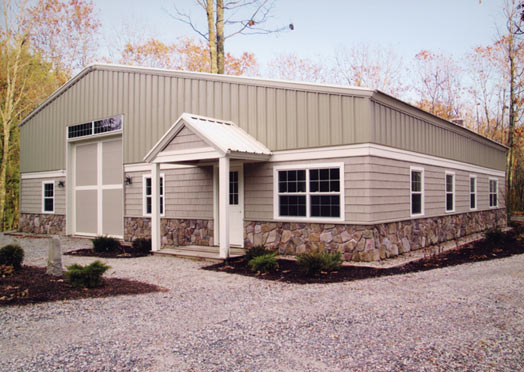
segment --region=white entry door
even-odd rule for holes
[[[87,143],[80,143],[75,146],[74,177],[74,198],[75,234],[92,236],[101,235],[107,235],[117,237],[123,237],[123,214],[122,201],[123,191],[122,180],[123,176],[122,153],[122,142],[120,138]]]
[[[238,167],[231,167],[229,178],[229,215],[230,229],[229,233],[230,237],[230,245],[237,246],[243,247],[244,243],[243,230],[244,199],[243,186],[243,173],[242,166]]]

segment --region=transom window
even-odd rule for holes
[[[341,181],[342,165],[332,166],[325,166],[321,165],[309,168],[293,169],[280,169],[275,173],[278,192],[276,196],[276,217],[287,217],[310,218],[343,219],[343,200],[342,196],[343,184]]]
[[[497,194],[498,184],[498,180],[496,179],[490,179],[489,182],[489,207],[497,207],[498,205]]]
[[[143,206],[144,210],[143,212],[145,216],[151,216],[152,212],[152,178],[149,176],[144,176],[144,185],[143,183],[144,191],[144,204]],[[160,191],[159,196],[160,194],[160,216],[164,216],[165,205],[164,190],[164,176],[162,173],[160,176]]]
[[[424,180],[423,169],[413,168],[411,170],[411,184],[410,188],[411,196],[411,216],[423,215],[423,210],[424,196],[423,198],[424,190],[423,184]]]
[[[54,213],[54,181],[49,181],[47,182],[43,182],[42,186],[43,198],[42,204],[42,209],[44,213]]]
[[[114,131],[118,131],[122,129],[122,115],[113,117],[107,118],[100,120],[74,125],[68,127],[68,138],[71,139],[81,137],[89,136]]]
[[[446,212],[453,212],[455,208],[455,175],[452,173],[446,173],[445,177],[446,187],[446,193],[445,191],[446,197]]]
[[[472,209],[472,210],[477,208],[477,199],[476,195],[477,193],[477,189],[476,176],[470,176],[470,183],[469,187],[470,191],[470,209]]]

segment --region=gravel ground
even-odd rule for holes
[[[324,285],[300,285],[272,282],[198,269],[206,263],[167,257],[150,257],[134,259],[105,259],[112,267],[109,276],[130,278],[168,287],[170,292],[70,301],[0,309],[0,371],[320,371],[524,371],[524,254],[508,258],[391,277]],[[26,264],[45,266],[47,251],[45,240],[16,238],[0,235],[0,245],[16,240],[26,249]],[[86,247],[89,241],[62,239],[63,247]],[[64,264],[92,262],[93,258],[64,256]]]

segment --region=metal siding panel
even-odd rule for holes
[[[322,146],[326,146],[331,145],[331,134],[333,131],[333,124],[331,121],[330,109],[330,105],[329,100],[330,96],[326,94],[318,94],[318,104],[319,106],[318,111],[318,115],[317,124],[319,131],[319,144]]]
[[[297,139],[297,92],[290,90],[286,91],[278,90],[276,92],[278,112],[279,116],[285,110],[286,113],[285,118],[285,132],[286,142],[289,148],[295,148],[298,146]],[[277,148],[281,148],[280,141],[280,133],[277,138]],[[282,122],[278,121],[277,128],[277,134],[281,130],[280,126]]]
[[[296,132],[297,140],[297,148],[304,148],[308,146],[307,117],[308,117],[307,113],[306,92],[296,91],[297,99],[297,134]]]
[[[289,133],[290,127],[286,126],[290,124],[287,120],[286,116],[286,112],[289,108],[287,105],[286,99],[285,92],[281,90],[277,90],[275,98],[276,100],[276,117],[273,122],[273,132],[276,137],[272,141],[272,146],[274,147],[269,146],[269,148],[283,149],[287,148],[288,142],[291,137],[295,137],[296,133]]]
[[[267,110],[266,122],[265,120],[267,131],[267,139],[266,144],[268,148],[276,148],[277,144],[277,140],[276,140],[278,136],[277,131],[277,123],[276,94],[275,89],[271,88],[267,88],[267,100],[266,104]],[[280,94],[285,98],[284,91]],[[283,132],[285,138],[285,126]],[[285,111],[281,115],[285,116]]]
[[[318,110],[318,93],[307,93],[307,139],[308,137],[307,143],[309,147],[317,147],[319,144],[319,131]]]
[[[341,95],[330,95],[330,111],[331,129],[332,127],[330,142],[333,144],[339,144],[343,143],[342,140],[342,130]]]
[[[256,123],[257,115],[256,107],[257,101],[257,88],[253,86],[249,86],[247,89],[248,97],[248,101],[246,109],[247,111],[247,132],[253,136],[256,136],[257,130],[257,121]]]

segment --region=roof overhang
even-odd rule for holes
[[[228,157],[233,159],[237,159],[255,161],[268,161],[272,155],[270,150],[235,124],[231,122],[227,121],[195,115],[183,113],[158,142],[152,148],[144,158],[144,161],[150,163],[172,163],[198,161],[217,159],[221,157]],[[176,150],[164,150],[185,126],[209,146]]]

